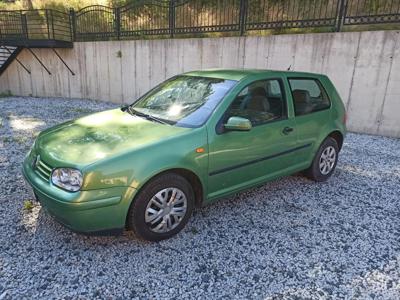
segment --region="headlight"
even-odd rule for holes
[[[53,184],[59,187],[68,191],[73,191],[73,192],[77,191],[81,188],[83,180],[83,178],[82,174],[79,170],[70,168],[58,168],[53,170],[51,178]]]

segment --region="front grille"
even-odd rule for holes
[[[40,156],[37,156],[34,165],[34,169],[37,174],[45,180],[49,182],[50,178],[52,172],[52,168],[41,159]]]

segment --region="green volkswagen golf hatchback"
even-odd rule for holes
[[[134,230],[137,236],[147,240],[156,241],[168,238],[179,232],[188,221],[194,208],[210,203],[217,199],[299,171],[317,182],[327,180],[334,172],[345,134],[345,108],[335,88],[327,76],[308,73],[261,70],[205,70],[178,75],[160,84],[130,105],[120,108],[97,113],[50,128],[40,133],[23,164],[23,173],[42,206],[58,221],[75,231],[89,233],[119,232],[126,228]]]

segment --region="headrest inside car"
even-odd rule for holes
[[[310,93],[306,90],[297,89],[293,91],[293,97],[295,102],[298,103],[309,103],[310,101]]]

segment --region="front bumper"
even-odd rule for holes
[[[136,189],[129,187],[116,187],[94,190],[74,192],[68,192],[58,188],[37,175],[26,158],[23,164],[22,172],[27,182],[29,183],[42,207],[48,211],[56,220],[72,230],[77,232],[88,233],[98,233],[120,231],[125,227],[125,223],[130,204],[134,196]]]

